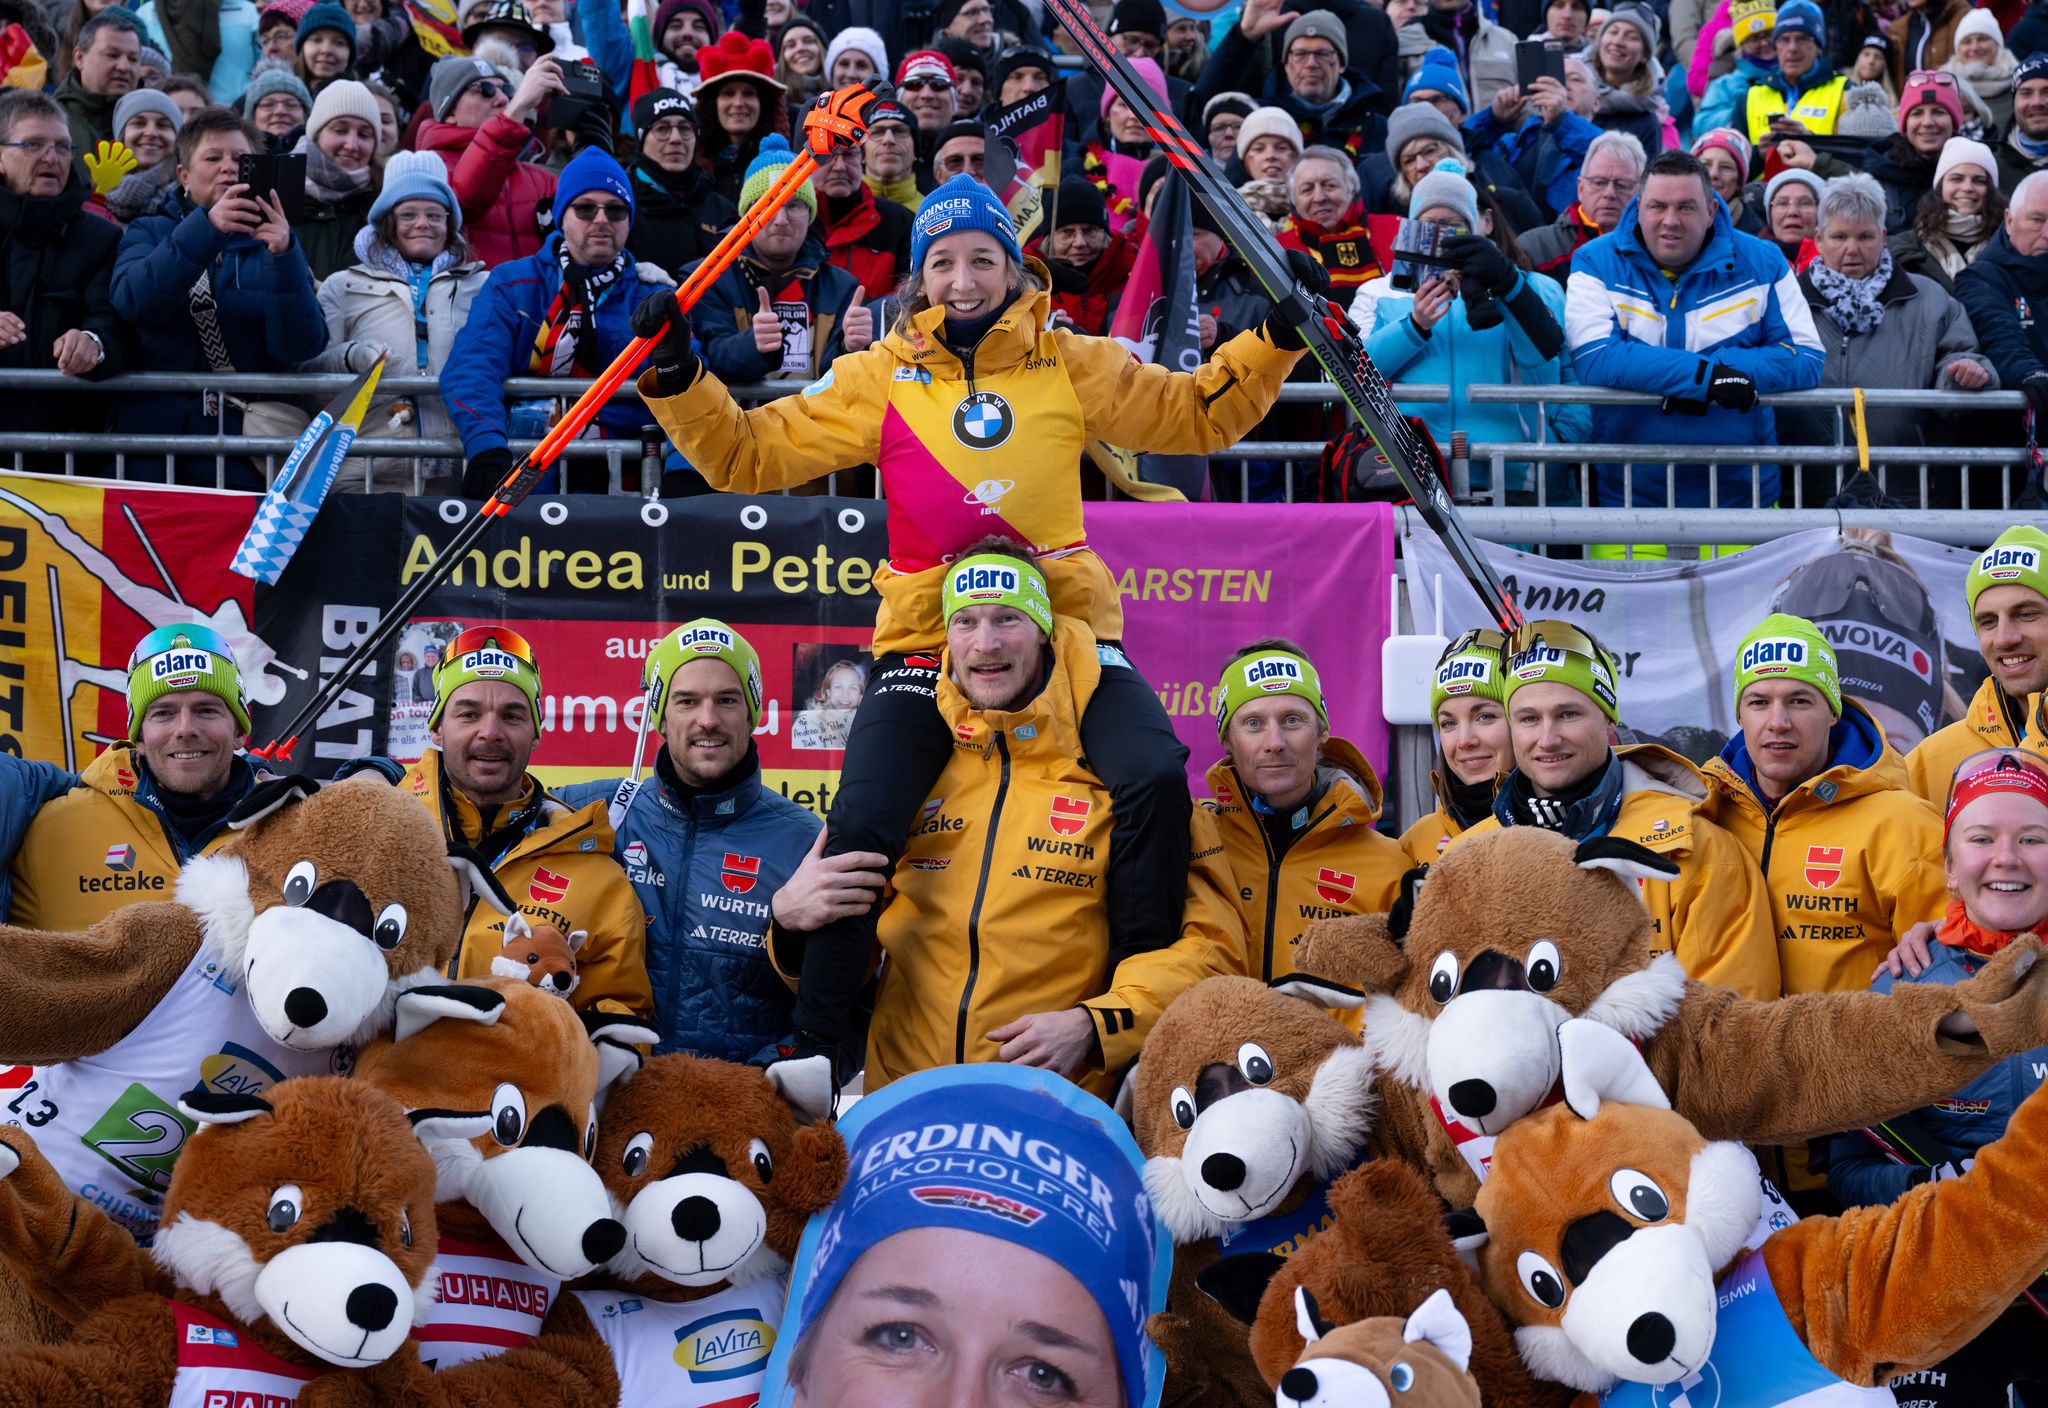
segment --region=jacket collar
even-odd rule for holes
[[[1780,806],[1810,797],[1829,804],[1884,787],[1905,785],[1902,763],[1895,779],[1884,765],[1887,760],[1887,745],[1880,727],[1860,703],[1845,698],[1843,716],[1830,731],[1827,760],[1821,771],[1780,800]],[[1754,760],[1747,748],[1745,735],[1737,730],[1720,752],[1711,771],[1726,791],[1736,783],[1766,812],[1772,810],[1756,781]]]
[[[43,238],[61,234],[79,214],[89,191],[80,176],[80,169],[75,163],[69,172],[65,187],[55,196],[39,197],[18,195],[0,184],[0,230]]]
[[[697,822],[712,818],[731,818],[747,813],[758,800],[761,792],[761,771],[758,752],[750,746],[751,766],[742,768],[732,783],[719,791],[700,791],[686,801],[680,799],[666,780],[673,773],[663,744],[657,755],[652,789],[661,805],[674,812],[687,815]]]
[[[1050,294],[1044,289],[1026,289],[1011,303],[973,351],[977,373],[992,373],[1019,365],[1036,350],[1041,332],[1050,314]],[[883,341],[898,360],[927,368],[935,374],[961,378],[966,372],[959,358],[943,343],[944,306],[926,308],[908,320],[908,326],[892,330]],[[1028,257],[1025,266],[1050,285],[1050,272],[1040,260]]]
[[[741,255],[742,259],[755,279],[808,282],[816,276],[827,259],[826,248],[815,227],[799,250],[793,265],[789,269],[772,273],[751,256]]]

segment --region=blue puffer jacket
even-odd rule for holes
[[[1496,150],[1537,202],[1543,222],[1553,221],[1577,200],[1576,183],[1588,148],[1602,130],[1586,119],[1566,110],[1550,125],[1532,114],[1510,131],[1495,117],[1490,106],[1483,106],[1464,121],[1462,129],[1468,152],[1483,160],[1485,154]]]
[[[1747,96],[1751,87],[1760,82],[1767,82],[1778,74],[1775,59],[1767,64],[1753,60],[1737,49],[1734,70],[1712,80],[1694,113],[1691,130],[1695,140],[1714,128],[1729,127],[1748,137],[1746,112]]]
[[[776,1043],[791,1036],[793,995],[768,962],[765,942],[770,923],[770,899],[793,875],[823,824],[813,813],[761,784],[758,765],[731,788],[681,801],[660,774],[668,774],[665,757],[635,794],[617,831],[615,852],[648,915],[647,962],[661,1038],[657,1054],[677,1051],[737,1062],[772,1060]],[[576,784],[559,792],[572,806],[613,798],[617,779]]]
[[[537,336],[562,285],[559,249],[563,237],[557,231],[536,254],[493,268],[456,340],[441,373],[440,384],[450,417],[461,437],[466,459],[486,450],[504,448],[508,442],[504,384],[508,378],[530,376]],[[583,361],[599,370],[609,364],[632,339],[630,312],[651,291],[674,284],[667,272],[637,261],[628,252],[623,275],[599,295],[592,316],[597,346]],[[639,402],[614,400],[597,417],[608,438],[634,439],[649,416]]]
[[[1567,286],[1566,335],[1580,382],[1700,402],[1716,364],[1748,373],[1762,395],[1815,388],[1824,373],[1824,351],[1803,292],[1775,244],[1736,232],[1719,197],[1713,197],[1713,227],[1699,255],[1684,271],[1668,276],[1641,245],[1637,201],[1631,201],[1613,233],[1591,240],[1575,253]],[[1596,442],[1733,446],[1776,444],[1775,415],[1763,406],[1742,413],[1716,406],[1698,415],[1636,405],[1593,408],[1592,439]],[[1708,506],[1710,466],[1680,463],[1676,471],[1674,506]],[[1666,505],[1666,465],[1660,462],[1633,466],[1633,503],[1639,506]],[[1737,464],[1718,469],[1718,504],[1731,507],[1751,504],[1751,467]],[[1596,503],[1622,504],[1625,466],[1601,465],[1596,469]],[[1774,505],[1779,491],[1777,465],[1758,468],[1760,503]]]
[[[766,287],[772,300],[785,301],[794,285],[808,311],[812,345],[806,371],[798,380],[810,381],[824,374],[844,351],[842,324],[847,311],[864,296],[859,280],[846,270],[828,262],[820,226],[813,229],[788,272],[773,275],[745,254],[723,273],[690,312],[692,327],[702,347],[702,359],[711,371],[729,385],[781,377],[782,352],[762,353],[753,340],[751,320],[759,311],[761,289]]]
[[[1898,1124],[1897,1133],[1911,1143],[1913,1126],[1925,1137],[1920,1151],[1929,1163],[1965,1160],[1999,1137],[2022,1101],[2048,1078],[2048,1045],[2006,1058],[1953,1096],[1913,1112]],[[1828,1189],[1843,1205],[1890,1203],[1925,1178],[1920,1165],[1896,1163],[1861,1131],[1836,1136],[1829,1142]],[[1931,964],[1918,978],[1902,978],[1898,981],[1952,986],[1975,974],[1989,959],[1957,947],[1936,943]],[[1872,985],[1873,992],[1889,992],[1895,983],[1888,972],[1880,972]]]
[[[1349,315],[1367,336],[1367,352],[1388,381],[1451,385],[1448,403],[1402,404],[1403,413],[1420,416],[1440,447],[1449,447],[1451,433],[1463,430],[1474,443],[1530,441],[1544,438],[1536,404],[1482,404],[1469,401],[1465,388],[1470,384],[1514,383],[1536,387],[1576,383],[1568,347],[1553,359],[1542,357],[1502,299],[1502,320],[1494,327],[1475,332],[1469,322],[1465,300],[1458,298],[1425,338],[1410,318],[1414,294],[1395,292],[1384,275],[1361,287]],[[1586,406],[1551,407],[1549,439],[1571,443],[1585,441],[1591,420]],[[1517,281],[1533,287],[1561,328],[1564,318],[1564,292],[1553,279],[1522,274]],[[1508,488],[1523,491],[1532,487],[1532,466],[1527,462],[1508,463]],[[1476,460],[1472,469],[1474,489],[1490,488],[1490,467]],[[1559,475],[1552,489],[1568,492],[1569,475]]]
[[[79,785],[78,775],[44,762],[26,760],[10,754],[0,753],[0,920],[8,914],[11,906],[11,863],[29,827],[42,805]]]
[[[318,355],[327,345],[326,321],[316,297],[312,274],[296,237],[283,255],[273,255],[249,235],[222,235],[175,185],[154,211],[131,223],[117,250],[111,291],[115,310],[136,329],[140,352],[136,365],[151,371],[203,371],[211,369],[192,315],[191,292],[202,274],[209,276],[226,351],[237,372],[285,372]],[[214,434],[215,424],[196,393],[126,395],[116,400],[115,429],[133,433]],[[240,432],[240,413],[229,408],[228,432]]]

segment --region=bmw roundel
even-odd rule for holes
[[[1006,401],[995,392],[977,392],[963,399],[956,408],[952,421],[954,433],[961,443],[971,449],[984,450],[996,448],[1008,439],[1014,427],[1014,415]]]

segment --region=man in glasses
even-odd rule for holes
[[[822,158],[813,182],[818,201],[816,223],[821,226],[830,262],[856,277],[867,300],[891,297],[909,272],[909,253],[913,222],[912,213],[893,201],[878,200],[864,179],[865,146],[853,144]]]
[[[0,293],[0,360],[10,366],[60,370],[68,375],[96,379],[126,370],[132,356],[133,334],[111,305],[111,277],[121,229],[83,211],[93,188],[72,158],[71,135],[63,110],[45,94],[13,90],[0,101],[0,267],[34,272],[33,278],[9,278]],[[0,428],[16,432],[90,430],[103,423],[104,407],[100,397],[13,395],[0,404]],[[33,455],[28,467],[60,471],[62,462],[41,465]]]
[[[549,96],[566,91],[558,62],[552,57],[537,58],[522,77],[503,73],[487,61],[452,55],[433,64],[427,87],[433,120],[421,124],[416,148],[436,153],[443,161],[464,213],[464,233],[477,257],[493,268],[536,253],[547,237],[537,213],[549,207],[557,185],[555,172],[518,158],[535,136],[528,125]]]
[[[1652,917],[1652,952],[1673,952],[1691,977],[1761,1000],[1781,996],[1781,979],[1769,902],[1757,867],[1728,832],[1713,821],[1710,787],[1691,763],[1658,745],[1611,746],[1611,732],[1619,720],[1618,661],[1591,636],[1566,621],[1530,621],[1512,634],[1506,647],[1504,685],[1515,766],[1494,797],[1493,816],[1463,833],[1467,837],[1510,825],[1536,825],[1580,842],[1609,835],[1643,845],[1679,866],[1676,879],[1642,881],[1640,891]]]
[[[1393,112],[1401,86],[1396,36],[1380,6],[1353,6],[1347,22],[1326,9],[1295,9],[1278,0],[1247,0],[1238,20],[1211,55],[1188,100],[1195,112],[1217,93],[1233,90],[1250,92],[1264,105],[1281,107],[1300,124],[1304,142],[1355,147],[1361,132],[1369,142],[1380,131],[1377,119]],[[1256,86],[1260,50],[1266,48],[1274,61],[1262,87]],[[1268,47],[1277,35],[1277,51]]]
[[[1647,159],[1640,142],[1627,132],[1605,132],[1591,138],[1575,180],[1576,199],[1551,224],[1540,226],[1522,237],[1521,244],[1533,267],[1564,285],[1569,279],[1574,253],[1590,240],[1612,232],[1638,191]]]
[[[922,198],[917,169],[917,128],[905,109],[893,101],[877,102],[871,110],[866,138],[860,146],[864,183],[879,200],[892,202],[913,215]]]
[[[1978,688],[1964,717],[1926,738],[1906,758],[1911,790],[1937,806],[1945,804],[1954,770],[1963,759],[1986,748],[2023,747],[2048,755],[2048,719],[2042,718],[2042,701],[2048,698],[2048,533],[2031,524],[2010,528],[1973,561],[1965,581],[1968,608],[1988,674]]]
[[[443,394],[465,450],[464,494],[472,498],[486,498],[513,465],[503,383],[512,376],[595,378],[633,338],[628,318],[631,309],[655,287],[672,286],[673,280],[659,267],[637,262],[628,248],[635,198],[625,172],[609,154],[593,147],[580,153],[562,172],[552,203],[555,231],[537,254],[493,269],[458,336],[440,377]],[[601,411],[597,423],[605,438],[637,439],[645,411],[616,401]],[[609,484],[601,461],[570,462],[567,479],[573,492],[605,492]]]
[[[1264,981],[1297,970],[1292,951],[1306,927],[1322,919],[1389,911],[1411,862],[1401,845],[1374,829],[1381,813],[1381,787],[1370,765],[1352,743],[1331,735],[1320,676],[1299,645],[1270,637],[1244,646],[1226,663],[1212,697],[1223,756],[1208,769],[1207,780],[1250,947],[1250,972]]]
[[[85,929],[123,906],[142,901],[171,899],[183,864],[225,842],[229,815],[256,783],[255,771],[242,753],[251,730],[247,702],[232,651],[218,632],[197,623],[161,627],[142,638],[131,654],[126,692],[128,715],[126,738],[107,749],[36,813],[12,865],[13,900],[7,921],[25,927],[65,932]],[[386,759],[366,759],[356,764],[396,778],[398,769]]]
[[[668,271],[684,271],[708,254],[738,217],[734,203],[715,189],[713,176],[698,162],[700,129],[695,106],[681,93],[664,87],[643,94],[632,104],[632,123],[639,150],[629,170],[637,208],[628,244],[635,257]]]
[[[805,181],[691,311],[690,317],[706,366],[728,384],[773,380],[813,381],[840,355],[868,347],[877,329],[856,276],[828,261],[823,231],[816,228],[817,198],[813,180]],[[739,199],[742,217],[765,194],[792,161],[792,153],[780,135],[769,136],[747,171]]]
[[[436,701],[428,722],[432,746],[406,773],[402,784],[437,817],[451,845],[467,846],[490,868],[529,923],[587,936],[577,948],[577,1008],[653,1015],[645,956],[646,915],[613,854],[614,832],[602,800],[573,807],[544,788],[527,768],[542,731],[540,672],[531,646],[522,636],[500,625],[466,629],[450,643],[435,674]],[[445,972],[456,979],[488,977],[503,945],[506,918],[488,905],[472,905],[460,945]]]

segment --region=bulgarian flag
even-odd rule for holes
[[[662,86],[657,67],[657,55],[651,31],[652,17],[648,0],[629,0],[627,14],[633,51],[633,58],[627,93],[628,112],[642,95]]]

